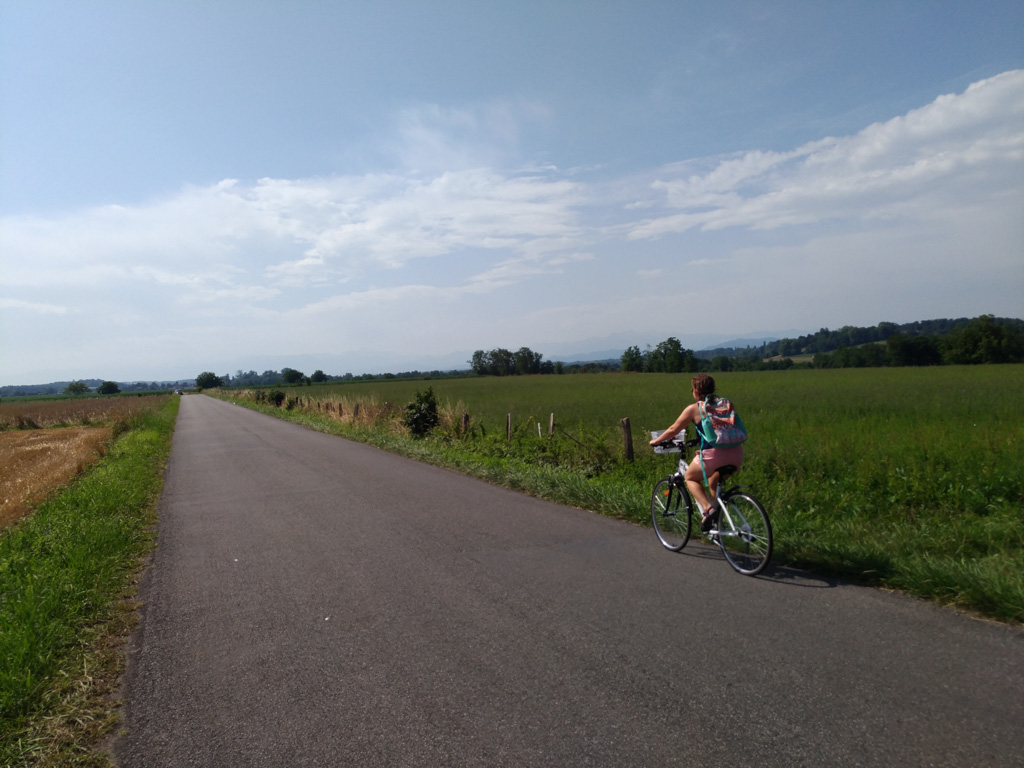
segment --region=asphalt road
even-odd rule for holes
[[[124,689],[125,730],[113,746],[120,767],[253,766],[1021,766],[1024,761],[1024,632],[897,595],[776,568],[755,579],[735,575],[715,549],[692,545],[679,555],[662,550],[651,530],[538,500],[201,396],[183,397],[160,513],[158,545],[142,586],[142,626],[132,640]]]

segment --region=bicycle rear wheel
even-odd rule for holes
[[[740,574],[753,576],[761,572],[769,562],[773,546],[772,529],[768,516],[760,502],[750,495],[742,492],[735,492],[723,497],[729,514],[720,514],[716,539],[729,564]]]
[[[656,485],[652,494],[651,507],[652,522],[657,535],[664,547],[672,551],[679,551],[687,544],[690,535],[692,512],[692,503],[688,494],[676,485],[671,476],[662,479]]]

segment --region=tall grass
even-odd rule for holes
[[[719,392],[734,399],[751,434],[739,483],[749,484],[770,511],[776,535],[775,562],[891,587],[1009,620],[1024,621],[1024,366],[1009,365],[889,369],[799,370],[716,375]],[[689,375],[639,374],[456,379],[430,381],[451,425],[462,410],[471,414],[469,434],[448,427],[427,441],[408,442],[393,425],[386,436],[369,427],[339,424],[329,428],[542,496],[639,522],[647,520],[649,488],[674,465],[647,449],[647,432],[668,426],[689,401]],[[424,383],[409,380],[353,383],[292,390],[307,399],[340,398],[405,404]],[[623,462],[619,419],[629,417],[637,459],[632,463]],[[553,411],[559,426],[554,437],[547,438],[548,417]],[[512,441],[505,438],[505,421],[510,412],[515,426]]]
[[[105,665],[117,665],[116,654],[104,653],[106,637],[123,618],[124,607],[119,603],[139,566],[140,557],[153,545],[150,531],[179,401],[176,397],[159,410],[142,412],[112,445],[105,459],[23,521],[0,535],[0,765],[86,765],[101,759],[89,755],[88,745],[113,726],[108,702],[100,700],[95,684]]]

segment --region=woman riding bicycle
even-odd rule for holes
[[[701,527],[705,532],[710,529],[712,521],[713,502],[706,495],[702,481],[705,476],[709,478],[722,466],[731,465],[739,468],[743,461],[743,444],[739,443],[723,446],[706,446],[702,439],[702,446],[688,466],[684,476],[688,489],[698,504],[702,515]],[[669,441],[687,428],[691,424],[700,425],[706,406],[713,406],[716,399],[714,378],[706,374],[699,374],[692,379],[692,394],[695,402],[684,409],[672,426],[649,442],[653,446]],[[716,493],[717,488],[711,488],[711,493]]]

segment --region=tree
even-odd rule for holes
[[[504,376],[516,374],[516,357],[510,350],[499,348],[487,352],[480,350],[475,351],[470,362],[475,373],[482,375]]]
[[[629,346],[625,351],[620,359],[621,365],[622,372],[642,372],[644,365],[643,355],[638,346]]]
[[[319,383],[326,382],[328,379],[327,375],[321,370],[317,369],[312,375],[310,379],[312,383]]]
[[[65,394],[74,395],[79,395],[88,393],[91,389],[84,382],[78,381],[73,381],[67,385],[64,391]]]
[[[723,355],[715,356],[711,361],[710,366],[710,371],[720,371],[727,372],[733,370],[733,363],[730,357]]]
[[[222,382],[221,378],[212,372],[207,371],[199,374],[196,378],[196,384],[197,388],[202,389],[215,388],[221,386]]]
[[[292,385],[297,384],[301,384],[305,379],[305,375],[300,371],[286,367],[282,368],[281,375],[284,383]]]
[[[659,373],[676,373],[697,370],[699,366],[697,360],[692,351],[683,347],[678,339],[674,337],[670,337],[664,341],[660,343],[652,350],[648,349],[644,357],[644,371]]]
[[[469,361],[473,372],[479,375],[487,375],[489,366],[489,355],[483,350],[476,350],[473,354],[471,360]]]
[[[901,332],[890,337],[885,343],[887,350],[889,364],[893,366],[926,366],[942,364],[942,355],[938,346],[932,337],[920,336],[909,338]]]
[[[999,322],[991,315],[982,315],[972,320],[956,332],[950,334],[944,339],[945,359],[949,364],[971,364],[1020,362],[1024,357],[1024,334],[1004,322]]]
[[[116,394],[120,392],[120,390],[117,383],[112,381],[103,381],[97,390],[98,393],[103,395]]]
[[[503,348],[498,348],[490,352],[490,372],[494,375],[501,376],[512,375],[515,371],[515,356],[511,351]]]
[[[529,347],[522,347],[514,353],[504,348],[496,348],[489,351],[475,350],[469,363],[474,373],[481,376],[487,375],[500,376],[542,374],[553,374],[558,372],[557,364],[549,361],[543,361],[543,354],[532,351]]]
[[[534,352],[526,347],[522,347],[513,355],[516,374],[521,375],[535,374],[540,373],[542,354]]]

